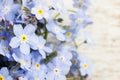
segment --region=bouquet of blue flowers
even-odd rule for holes
[[[63,0],[0,0],[0,80],[84,80],[88,76],[91,74],[91,63],[86,57],[78,55],[77,48],[80,46],[76,43],[75,39],[79,30],[84,29],[87,25],[91,23],[89,15],[86,14],[86,9],[88,8],[89,4],[89,0],[73,0],[73,5],[74,9],[67,9],[64,5],[64,4]],[[90,43],[90,42],[87,36],[83,42],[84,43]]]

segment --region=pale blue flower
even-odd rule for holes
[[[48,71],[46,76],[46,80],[66,80],[66,76],[65,76],[68,72],[68,71],[67,67],[66,67],[62,65],[61,66],[56,64],[50,63],[48,63],[47,67],[48,65]]]
[[[70,61],[72,58],[72,54],[69,52],[65,50],[61,51],[57,51],[57,56],[55,58],[54,57],[52,61],[55,63],[58,63],[64,65],[62,66],[67,66],[68,70],[69,69],[71,65],[71,61]]]
[[[45,52],[51,53],[52,51],[52,49],[48,48],[50,47],[45,46],[46,40],[42,37],[44,36],[40,36],[36,39],[35,44],[36,45],[39,52],[42,56],[42,58],[46,58],[46,53]]]
[[[79,75],[81,75],[79,73],[81,72],[79,71],[80,65],[79,54],[75,52],[73,52],[72,55],[72,60],[71,58],[72,65],[70,70],[70,74],[71,74],[75,77]]]
[[[9,58],[11,57],[11,54],[9,50],[9,44],[5,42],[1,41],[3,42],[0,44],[0,54]]]
[[[66,39],[64,40],[68,42],[69,42],[73,40],[75,38],[76,34],[77,33],[75,29],[69,29],[71,30],[67,30],[65,34]]]
[[[39,4],[34,6],[31,10],[31,13],[35,15],[38,20],[41,20],[43,18],[47,18],[45,19],[49,18],[49,8],[44,5],[40,3]]]
[[[80,62],[80,69],[79,69],[82,76],[91,75],[92,73],[92,62],[85,57],[84,56],[80,56],[80,60],[79,58]]]
[[[90,0],[73,0],[73,6],[77,8],[83,8],[81,9],[85,10],[89,7],[90,3]]]
[[[8,58],[12,57],[11,56],[11,54],[9,48],[9,43],[11,36],[7,31],[4,30],[0,32],[0,54],[7,57]]]
[[[4,68],[1,68],[0,73],[0,79],[3,80],[13,80],[11,76],[10,76],[7,68],[6,67],[2,67]]]
[[[45,64],[43,62],[42,58],[39,54],[38,52],[33,52],[31,53],[32,57],[31,66],[29,71],[27,71],[27,74],[25,76],[26,80],[44,80],[46,76],[47,68]]]
[[[10,42],[10,46],[13,48],[18,48],[20,45],[20,51],[25,54],[29,54],[30,52],[30,47],[33,48],[35,47],[34,41],[36,40],[35,30],[35,26],[31,25],[33,24],[29,24],[26,26],[25,27],[23,30],[22,25],[14,25],[13,31],[14,30],[15,37],[12,38]]]
[[[20,63],[20,67],[25,70],[30,70],[31,64],[31,56],[30,55],[26,55],[22,54],[21,53],[18,48],[13,50],[13,54],[12,55],[15,61],[19,63]]]
[[[7,20],[13,20],[15,17],[16,12],[17,13],[20,8],[20,6],[19,5],[14,3],[13,0],[5,0],[7,1],[2,0],[4,1],[0,2],[0,16],[4,16]]]
[[[62,13],[61,14],[66,12],[67,11],[64,5],[64,4],[63,0],[52,0],[52,6],[58,13]],[[64,7],[64,8],[63,9],[63,7]]]
[[[75,28],[77,27],[76,31],[77,30],[81,29],[79,28],[84,28],[89,24],[91,24],[90,17],[87,15],[86,15],[84,11],[80,9],[76,14],[70,14],[70,18],[72,27]]]
[[[59,27],[55,22],[51,21],[49,21],[46,25],[46,26],[48,30],[49,31],[55,35],[58,40],[63,41],[65,40],[65,34],[64,36],[65,30]]]

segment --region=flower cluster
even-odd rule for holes
[[[74,10],[69,9],[64,6],[64,4],[63,0],[0,0],[0,80],[65,80],[72,79],[78,77],[81,79],[91,74],[91,70],[92,66],[90,61],[84,57],[78,55],[77,48],[80,47],[76,44],[75,39],[79,30],[84,29],[87,25],[91,23],[89,15],[86,14],[86,10],[89,5],[89,0],[73,0],[73,4]],[[83,43],[90,43],[90,40],[87,34],[85,40],[84,39]],[[66,20],[65,14],[66,15],[67,15],[69,19],[68,19],[70,23],[63,24]]]

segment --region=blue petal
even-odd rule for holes
[[[20,39],[16,37],[13,37],[11,40],[9,45],[13,48],[17,48],[20,44]]]
[[[35,33],[36,28],[34,28],[36,27],[31,24],[28,24],[24,29],[24,33],[26,34],[30,34],[28,35]]]
[[[20,51],[24,54],[29,54],[30,52],[30,46],[26,43],[22,43],[20,46]]]
[[[4,68],[1,69],[1,74],[4,75],[8,75],[8,69],[4,67]]]
[[[65,36],[62,34],[60,33],[56,35],[57,39],[61,41],[64,41],[65,40]]]
[[[14,25],[14,30],[13,28],[14,33],[16,36],[20,36],[23,32],[23,29],[21,25]]]
[[[48,47],[44,47],[44,50],[49,53],[53,52],[51,51],[53,50]]]
[[[39,49],[39,52],[42,56],[42,58],[46,58],[46,53],[42,50]]]

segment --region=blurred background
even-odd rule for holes
[[[94,41],[95,45],[91,47],[87,47],[86,45],[79,47],[79,51],[88,57],[92,60],[94,66],[93,70],[94,70],[90,80],[120,80],[120,0],[91,0],[91,5],[88,11],[88,12],[91,16],[91,18],[93,22],[93,24],[86,28],[86,32],[87,30],[91,35],[92,40]]]
[[[92,22],[93,20],[93,24],[88,26],[85,30],[87,32],[89,32],[94,43],[94,46],[90,46],[86,45],[85,44],[79,47],[78,51],[82,54],[86,56],[92,61],[94,66],[93,69],[93,75],[89,77],[89,79],[87,80],[120,80],[120,0],[91,0],[91,5],[87,11],[87,12],[91,17]],[[77,42],[78,41],[79,43],[80,39],[78,39],[82,36],[78,36]],[[71,6],[67,3],[69,2],[65,2],[67,4],[65,5]]]

